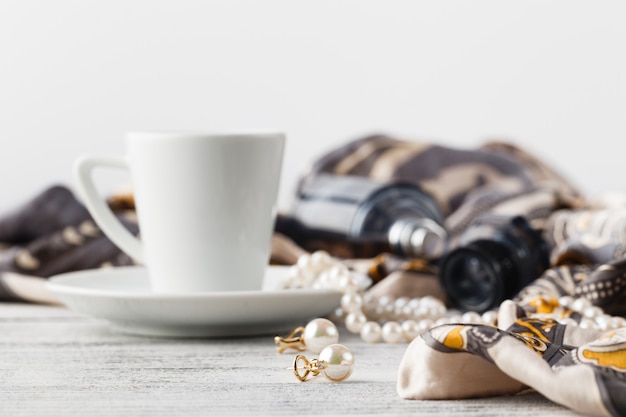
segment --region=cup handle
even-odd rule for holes
[[[92,174],[93,169],[98,166],[103,166],[115,168],[130,169],[127,161],[125,157],[84,155],[78,158],[74,164],[74,172],[77,182],[79,191],[82,195],[84,202],[96,223],[113,243],[138,262],[145,263],[143,245],[140,240],[131,234],[117,219],[110,208],[100,196],[94,184]]]

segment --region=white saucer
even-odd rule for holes
[[[167,337],[215,337],[272,334],[276,335],[307,323],[310,319],[323,316],[339,306],[341,293],[331,290],[279,289],[280,284],[286,277],[288,267],[271,266],[267,269],[263,289],[259,291],[225,292],[186,294],[159,294],[150,292],[147,269],[136,266],[106,269],[87,270],[61,274],[51,278],[46,285],[68,308],[88,315],[108,320],[120,331],[136,334]]]

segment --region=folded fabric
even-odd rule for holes
[[[617,224],[621,221],[614,211],[611,215],[592,210],[560,212],[551,217],[543,231],[553,243],[555,264],[510,300],[505,301],[498,309],[497,327],[459,323],[436,327],[418,337],[408,346],[400,365],[397,384],[398,394],[407,399],[448,399],[495,395],[513,395],[530,387],[552,400],[581,413],[594,416],[626,416],[626,400],[623,395],[626,385],[626,321],[622,316],[626,311],[626,260],[621,249],[625,230],[621,227],[606,227],[607,223]]]
[[[134,261],[115,246],[97,227],[86,210],[69,189],[63,186],[55,185],[45,190],[22,206],[0,219],[0,240],[5,248],[0,253],[0,300],[17,300],[44,303],[55,303],[56,299],[45,289],[44,284],[46,278],[60,273],[111,266],[133,265]],[[115,210],[116,215],[128,230],[135,234],[139,232],[133,211]]]
[[[434,143],[411,140],[404,140],[385,135],[371,135],[341,145],[316,159],[311,168],[302,179],[302,183],[321,173],[364,176],[380,182],[407,181],[418,185],[434,197],[447,216],[459,208],[468,196],[483,189],[500,190],[499,198],[492,198],[489,204],[497,204],[501,200],[516,192],[544,187],[548,187],[555,190],[563,206],[578,207],[582,201],[580,193],[567,181],[535,156],[510,143],[500,142],[490,142],[478,147],[469,149],[455,148]],[[483,201],[482,210],[486,210],[487,201]]]
[[[626,259],[621,257],[604,264],[594,265],[568,265],[553,267],[544,272],[539,278],[519,292],[514,299],[521,304],[525,305],[527,309],[533,309],[533,301],[538,297],[542,299],[558,299],[565,296],[583,298],[592,305],[601,308],[604,313],[623,316],[626,311],[626,265]]]
[[[467,324],[451,324],[435,327],[414,340],[407,349],[399,367],[397,390],[399,395],[408,399],[453,399],[495,395],[512,395],[530,387],[553,401],[578,412],[592,416],[626,416],[626,398],[622,395],[626,387],[626,327],[601,333],[594,329],[560,324],[556,320],[545,318],[521,317],[514,320],[513,324],[505,330],[491,326]],[[511,305],[501,310],[501,315],[520,310]],[[504,322],[510,321],[511,317],[498,319]]]
[[[65,227],[77,225],[81,222],[92,219],[85,207],[77,200],[72,192],[67,187],[60,185],[52,185],[41,192],[28,201],[11,210],[0,217],[0,241],[6,245],[24,244],[40,237],[57,231]]]

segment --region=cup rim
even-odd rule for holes
[[[126,138],[130,140],[141,139],[159,140],[184,139],[202,139],[211,138],[215,139],[220,138],[248,138],[252,137],[259,138],[285,138],[286,134],[282,131],[278,130],[262,129],[246,129],[244,130],[216,130],[214,131],[208,130],[131,130],[126,132]]]

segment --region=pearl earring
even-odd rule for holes
[[[304,355],[297,355],[294,361],[293,371],[297,379],[301,381],[306,381],[309,375],[317,376],[322,372],[327,379],[333,382],[341,382],[348,378],[352,373],[354,364],[354,357],[350,350],[345,346],[338,344],[332,344],[322,349],[318,359],[312,359],[310,362]]]
[[[295,349],[301,351],[307,349],[312,352],[318,354],[327,346],[338,342],[339,335],[335,324],[330,320],[323,318],[318,318],[310,321],[305,327],[299,327],[295,329],[284,338],[277,336],[274,339],[275,344],[279,345],[276,352],[280,353],[289,348]]]

